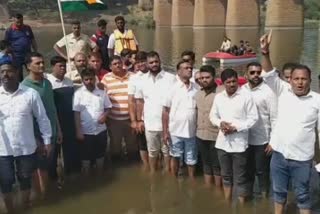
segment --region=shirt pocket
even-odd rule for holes
[[[14,103],[14,107],[13,105],[11,111],[12,111],[14,115],[23,116],[25,116],[31,113],[32,104],[27,101],[28,100],[22,99],[17,99]]]

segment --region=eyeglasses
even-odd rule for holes
[[[249,71],[249,74],[251,75],[258,74],[259,75],[263,72],[260,70],[256,71]]]

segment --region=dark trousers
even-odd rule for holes
[[[34,172],[36,165],[36,157],[35,153],[30,155],[24,155],[15,157],[13,156],[0,156],[0,182],[1,192],[5,194],[8,193],[12,192],[13,185],[16,181],[16,177],[17,177],[20,185],[20,188],[22,191],[31,189],[32,173]]]
[[[234,183],[236,186],[238,195],[244,197],[250,195],[250,185],[248,177],[248,172],[247,168],[248,160],[248,149],[244,152],[238,153],[230,153],[219,149],[218,152],[218,156],[221,168],[221,173],[223,181],[223,185],[226,187],[231,187]]]
[[[262,192],[268,193],[269,192],[270,180],[270,164],[271,156],[266,155],[265,150],[268,144],[264,144],[266,145],[249,145],[248,152],[249,154],[248,169],[251,188],[252,192],[254,190],[253,189],[256,176],[257,177],[258,187],[259,185],[259,190]]]
[[[220,164],[219,161],[218,157],[217,150],[215,147],[215,141],[203,140],[199,138],[196,138],[198,147],[199,149],[203,167],[203,170],[204,174],[212,176],[220,176],[221,174]]]

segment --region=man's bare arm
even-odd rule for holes
[[[64,53],[62,48],[55,44],[53,48],[54,48],[54,49],[60,56],[64,58],[68,61],[68,58],[66,54]]]

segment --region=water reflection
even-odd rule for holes
[[[302,38],[303,40],[303,31],[301,30],[273,30],[272,35],[272,41],[270,49],[271,53],[271,57],[273,64],[277,67],[281,68],[285,62],[299,62],[303,45]]]
[[[193,40],[194,48],[193,48],[196,54],[196,62],[198,66],[202,63],[202,59],[203,55],[209,52],[215,51],[219,49],[221,45],[221,42],[225,33],[225,29],[212,29],[198,28],[193,30]]]
[[[173,65],[173,66],[179,61],[181,53],[185,50],[193,50],[193,29],[191,28],[172,28],[172,42],[171,40],[172,48],[171,50],[172,54],[171,65]]]
[[[167,27],[162,27],[164,28],[156,28],[155,30],[155,34],[154,38],[152,38],[153,43],[154,41],[154,49],[160,54],[163,64],[167,65],[171,65],[172,51],[171,52],[172,45],[170,40],[171,36],[171,28]]]

